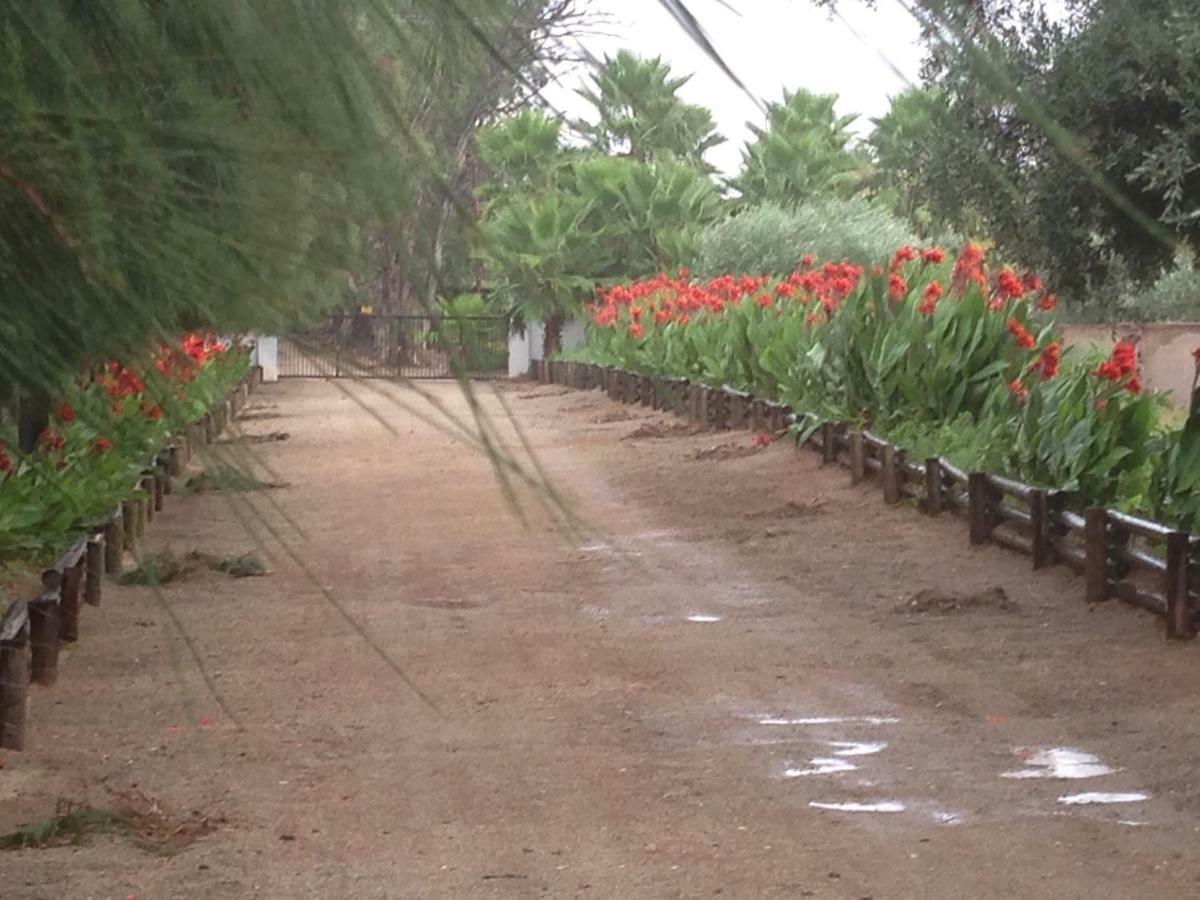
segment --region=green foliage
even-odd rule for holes
[[[908,225],[877,204],[860,198],[845,200],[825,198],[811,201],[789,211],[769,203],[745,209],[705,229],[699,236],[695,268],[698,273],[711,277],[727,272],[785,274],[799,268],[802,257],[808,253],[819,259],[845,260],[864,265],[886,258],[895,247],[918,242]]]
[[[874,128],[868,141],[876,165],[868,183],[881,201],[903,218],[927,229],[933,220],[924,205],[922,186],[928,183],[936,167],[935,153],[939,137],[938,132],[947,126],[945,119],[945,100],[933,89],[916,87],[906,90],[893,98],[888,112],[883,116],[873,120]]]
[[[480,132],[478,143],[480,158],[489,172],[489,179],[480,189],[479,194],[487,199],[499,198],[516,193],[528,193],[548,187],[554,183],[568,158],[561,144],[561,124],[538,109],[528,108],[491,124]]]
[[[700,230],[719,216],[723,208],[714,183],[694,167],[664,157],[645,163],[623,158],[593,157],[580,160],[574,168],[574,188],[589,210],[583,223],[591,248],[591,273],[594,280],[639,276],[672,269],[692,259]]]
[[[945,43],[932,42],[926,77],[944,99],[946,111],[927,143],[926,166],[917,170],[915,193],[935,219],[960,230],[991,233],[1006,253],[1052,274],[1056,287],[1082,305],[1092,305],[1126,272],[1136,285],[1152,281],[1169,264],[1179,241],[1195,246],[1200,234],[1195,198],[1200,195],[1200,143],[1200,24],[1191,0],[1123,0],[1071,3],[1066,17],[1045,16],[1042,2],[961,4],[953,0],[923,0],[937,26],[930,31],[955,38]]]
[[[1184,260],[1166,272],[1156,281],[1147,288],[1141,290],[1131,286],[1126,288],[1118,303],[1116,312],[1120,317],[1143,322],[1156,321],[1176,321],[1191,322],[1200,321],[1200,273],[1194,268],[1189,260]]]
[[[581,122],[576,126],[592,140],[594,149],[607,155],[623,155],[645,162],[662,155],[668,155],[710,172],[703,154],[724,141],[716,132],[711,113],[703,107],[687,103],[678,97],[678,92],[691,77],[674,77],[660,58],[645,59],[623,50],[612,57],[606,57],[594,75],[592,86],[577,92],[596,109],[596,123]]]
[[[858,190],[863,176],[863,160],[852,151],[849,127],[857,116],[838,116],[834,110],[837,95],[819,95],[801,89],[785,93],[782,101],[768,106],[766,127],[751,126],[754,138],[743,151],[743,167],[733,184],[747,204],[772,203],[790,206],[821,196],[849,197]]]

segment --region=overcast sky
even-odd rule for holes
[[[870,130],[869,118],[886,113],[889,98],[917,80],[923,50],[917,43],[919,27],[897,0],[878,0],[877,10],[869,10],[858,0],[841,0],[842,22],[804,0],[724,0],[738,12],[731,12],[718,0],[689,0],[719,52],[755,95],[766,101],[778,100],[785,88],[804,87],[815,92],[839,94],[838,113],[859,113],[861,118],[855,130],[863,134]],[[709,159],[728,174],[737,170],[749,120],[760,122],[762,117],[749,98],[730,82],[654,0],[586,0],[586,7],[608,19],[600,34],[584,39],[585,46],[599,59],[624,47],[644,56],[661,55],[677,74],[695,73],[691,82],[680,91],[685,100],[709,106],[727,143],[715,149]],[[573,91],[587,80],[587,70],[580,68],[564,74],[560,83],[547,89],[544,96],[559,109],[574,117],[587,115],[588,107]]]

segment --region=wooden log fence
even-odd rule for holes
[[[964,471],[941,456],[910,462],[904,449],[867,430],[853,430],[844,422],[819,422],[814,429],[812,418],[793,412],[788,406],[727,386],[715,387],[678,378],[624,372],[617,368],[584,363],[557,363],[561,368],[537,366],[537,377],[547,383],[557,375],[565,384],[586,389],[603,388],[611,399],[637,403],[684,416],[703,428],[808,433],[807,445],[821,454],[824,463],[848,467],[854,485],[877,479],[885,502],[891,505],[911,501],[932,517],[948,512],[966,520],[969,540],[973,545],[996,544],[1029,557],[1034,570],[1060,563],[1083,575],[1085,600],[1094,604],[1115,598],[1163,617],[1169,639],[1191,639],[1200,628],[1200,538],[1127,513],[1101,508],[1070,510],[1071,493],[1062,490],[1037,487],[991,473]]]
[[[79,640],[82,604],[100,606],[104,576],[121,572],[124,553],[144,537],[146,524],[163,506],[163,495],[169,492],[170,478],[182,475],[190,455],[190,442],[181,437],[163,448],[136,484],[141,496],[114,509],[107,521],[79,537],[42,576],[42,591],[35,597],[10,601],[0,619],[0,749],[22,751],[26,746],[28,698],[31,684],[49,688],[57,682],[60,645]],[[262,368],[255,366],[224,402],[188,431],[209,443],[244,407],[250,394],[262,383]]]

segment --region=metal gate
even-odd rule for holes
[[[447,378],[462,375],[473,378],[497,378],[507,374],[509,326],[505,317],[452,317],[357,314],[333,314],[309,331],[280,338],[278,364],[280,377],[414,378]]]

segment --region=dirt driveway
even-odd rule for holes
[[[100,610],[87,609],[83,640],[64,655],[58,687],[34,694],[28,752],[4,755],[0,776],[0,832],[53,814],[60,800],[108,808],[135,797],[180,838],[148,847],[126,834],[99,835],[78,846],[0,852],[0,896],[7,898],[757,898],[1192,897],[1200,895],[1200,644],[1167,645],[1153,617],[1113,604],[1089,610],[1077,580],[1060,568],[1032,575],[1025,560],[995,548],[969,548],[962,523],[883,506],[877,492],[783,443],[755,451],[747,433],[687,435],[676,421],[563,388],[507,385],[501,393],[567,504],[597,531],[568,542],[527,489],[518,493],[525,525],[507,507],[486,459],[404,409],[417,399],[402,387],[313,381],[266,387],[242,424],[248,434],[288,433],[288,440],[255,442],[251,449],[285,487],[254,494],[173,497],[154,529],[152,547],[240,554],[262,541],[272,553],[272,575],[238,580],[208,571],[162,589],[110,587]],[[454,386],[433,385],[433,396],[465,415]],[[485,394],[482,410],[500,417],[500,400]]]

